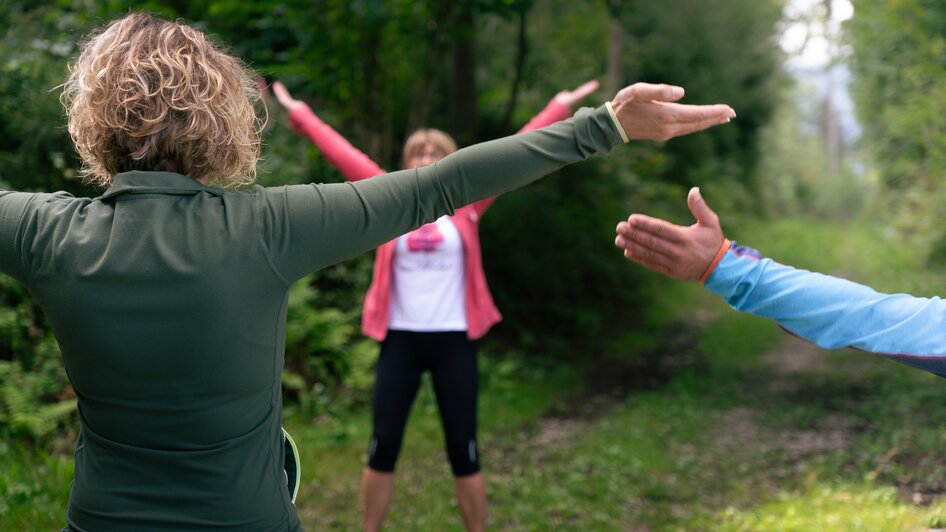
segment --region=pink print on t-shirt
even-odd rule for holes
[[[407,240],[407,247],[410,252],[429,252],[436,251],[442,243],[444,238],[437,227],[437,223],[429,223],[408,234]]]

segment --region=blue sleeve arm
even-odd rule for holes
[[[727,301],[734,309],[774,320],[789,332],[828,349],[850,347],[883,355],[942,376],[946,376],[946,303],[938,297],[924,298],[901,294],[883,294],[863,285],[838,278],[789,267],[761,257],[756,250],[733,243],[707,280],[706,287]]]

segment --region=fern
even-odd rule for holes
[[[72,414],[76,409],[76,403],[74,399],[49,402],[42,401],[43,375],[36,375],[24,372],[16,362],[0,361],[0,414],[0,427],[15,436],[22,436],[38,439],[46,436],[58,427],[60,422]]]
[[[61,359],[58,345],[36,302],[23,287],[8,277],[0,275],[0,437],[18,437],[37,441],[51,435],[68,420],[77,409]]]

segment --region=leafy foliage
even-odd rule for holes
[[[376,343],[363,337],[358,326],[358,306],[350,305],[347,311],[325,304],[327,298],[320,296],[321,291],[313,285],[320,284],[313,279],[293,284],[290,292],[286,336],[286,366],[284,371],[283,384],[290,397],[304,415],[313,416],[326,414],[332,401],[337,401],[335,407],[346,406],[343,397],[353,400],[364,400],[373,381],[373,362],[377,352]]]
[[[903,235],[915,243],[928,245],[935,240],[933,259],[946,257],[946,236],[939,222],[946,213],[944,202],[946,190],[941,186],[946,165],[946,71],[942,68],[946,57],[946,4],[932,0],[899,0],[895,2],[859,2],[854,18],[847,23],[846,30],[853,47],[853,66],[858,79],[854,92],[866,142],[874,156],[874,162],[883,182],[886,202],[882,209],[893,212],[892,220]]]
[[[0,93],[0,140],[0,185],[20,190],[66,190],[79,193],[89,192],[73,179],[79,164],[71,141],[63,126],[63,114],[55,87],[64,82],[67,73],[66,62],[77,50],[73,42],[76,31],[84,31],[88,26],[84,15],[59,6],[16,1],[9,3],[0,15],[0,27],[5,28],[0,45]]]
[[[804,216],[848,220],[859,215],[875,191],[874,175],[870,173],[854,173],[850,160],[840,161],[835,167],[830,163],[823,135],[823,99],[819,97],[811,84],[798,82],[786,84],[783,90],[786,96],[772,120],[760,133],[760,142],[763,152],[757,167],[759,190],[766,213],[773,217]]]
[[[59,379],[51,378],[49,374],[33,377],[25,373],[19,365],[5,361],[0,361],[0,421],[0,425],[6,426],[12,436],[33,438],[45,436],[58,427],[63,418],[74,413],[76,409],[76,403],[74,399],[57,400],[50,403],[41,402],[44,397],[49,395],[51,385],[61,386]],[[53,360],[57,367],[62,367],[58,360]],[[55,370],[45,369],[55,377]]]
[[[22,437],[38,441],[58,427],[75,412],[76,404],[63,367],[58,347],[36,304],[20,285],[8,277],[0,275],[0,435]]]
[[[634,0],[615,10],[616,3],[539,0],[480,0],[458,3],[429,0],[309,1],[165,0],[32,3],[16,0],[0,16],[4,31],[0,47],[0,184],[20,190],[66,190],[83,195],[99,194],[73,179],[78,164],[66,132],[54,87],[65,79],[67,61],[78,49],[74,43],[96,26],[135,8],[194,24],[247,60],[263,77],[281,80],[336,129],[385,168],[397,169],[401,142],[415,127],[430,126],[448,130],[463,144],[510,134],[541,109],[555,93],[604,74],[610,22],[617,20],[627,33],[628,46],[620,59],[623,80],[680,83],[689,89],[686,101],[696,103],[727,101],[736,104],[740,118],[727,127],[668,143],[640,143],[618,151],[609,160],[585,163],[496,203],[482,227],[485,260],[492,289],[507,319],[492,337],[520,350],[578,359],[607,350],[607,332],[619,327],[631,334],[648,323],[637,310],[653,301],[645,283],[610,246],[614,224],[634,209],[665,215],[677,211],[686,184],[725,182],[726,195],[751,204],[756,132],[768,119],[777,99],[772,89],[779,59],[772,37],[779,10],[776,0],[671,0],[672,6]],[[316,273],[291,289],[284,384],[287,407],[312,415],[325,414],[335,402],[363,401],[369,386],[376,345],[359,334],[359,310],[370,277],[371,257],[366,255]],[[8,364],[4,380],[32,398],[28,409],[17,396],[6,399],[32,422],[0,417],[0,430],[43,434],[60,415],[59,401],[69,399],[69,389],[51,334],[31,297],[5,278],[0,316],[0,350]],[[309,143],[288,129],[282,110],[271,104],[259,181],[264,186],[341,179]]]
[[[704,185],[717,206],[751,209],[759,204],[753,180],[758,159],[758,136],[780,99],[779,53],[772,38],[779,14],[776,3],[763,2],[675,0],[673,8],[653,2],[625,2],[618,13],[629,39],[623,58],[624,85],[637,81],[675,83],[687,88],[686,103],[731,102],[740,116],[729,125],[661,144],[641,142],[615,152],[608,160],[589,162],[560,171],[557,176],[501,198],[483,220],[484,258],[491,286],[506,319],[497,333],[535,352],[574,358],[595,358],[638,328],[649,326],[641,310],[658,297],[611,247],[614,225],[633,211],[683,218],[683,199],[689,185]],[[529,13],[534,47],[526,68],[524,100],[538,108],[550,94],[602,73],[607,23],[612,15],[603,3],[594,4],[545,2]],[[482,86],[496,85],[486,93],[492,101],[506,84],[496,73],[500,73],[498,46],[513,39],[514,22],[489,21],[496,40],[482,44],[495,67]],[[588,50],[597,51],[598,61],[590,64]]]

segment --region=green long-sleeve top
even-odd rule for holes
[[[81,428],[75,451],[75,470],[66,519],[74,530],[295,530],[302,529],[284,482],[281,430],[281,374],[283,366],[288,286],[307,274],[370,249],[471,202],[505,192],[623,142],[609,111],[603,106],[544,129],[466,148],[428,167],[402,171],[354,183],[302,185],[231,191],[205,186],[182,174],[136,171],[115,175],[112,186],[99,198],[77,198],[65,193],[0,192],[0,270],[22,282],[42,305],[60,346],[65,366],[77,397]]]

